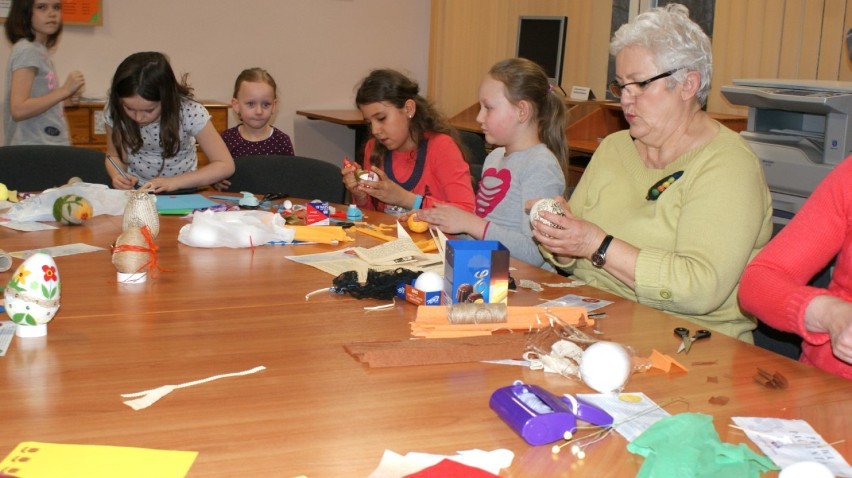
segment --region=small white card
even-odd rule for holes
[[[550,300],[539,305],[541,307],[545,307],[549,306],[556,307],[581,307],[590,312],[592,311],[613,303],[612,301],[576,295],[574,294],[568,294],[555,299]]]
[[[831,446],[804,420],[755,417],[732,417],[732,421],[743,430],[752,441],[776,464],[783,468],[797,462],[810,461],[820,463],[830,469],[836,476],[852,477],[852,469],[842,456]]]
[[[581,399],[595,406],[604,410],[614,418],[614,429],[630,443],[656,422],[671,415],[642,392],[625,392],[620,394],[576,394],[577,398]]]
[[[39,222],[31,221],[9,221],[7,222],[0,222],[0,226],[1,225],[10,229],[26,232],[29,232],[45,230],[58,229],[57,227]]]
[[[16,331],[17,325],[9,319],[5,321],[0,321],[0,356],[5,356],[8,350]]]
[[[591,91],[591,87],[575,86],[571,88],[570,99],[575,100],[579,100],[583,101],[595,98]]]

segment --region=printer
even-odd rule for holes
[[[852,82],[800,80],[740,79],[733,81],[733,85],[723,86],[720,91],[731,104],[748,106],[747,128],[741,134],[761,161],[773,201],[773,222],[779,227],[789,221],[824,177],[852,151]]]

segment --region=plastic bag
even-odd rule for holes
[[[207,210],[194,212],[191,223],[181,227],[178,238],[179,242],[195,247],[213,248],[218,247],[243,248],[263,245],[273,241],[292,242],[294,238],[294,231],[284,227],[284,220],[280,215],[265,211],[235,211],[217,212]]]
[[[57,198],[72,194],[84,197],[93,207],[93,216],[104,214],[111,215],[119,215],[123,214],[127,199],[126,191],[113,189],[103,184],[96,184],[80,182],[46,190],[39,194],[31,196],[14,205],[3,215],[13,221],[53,221],[53,205]]]

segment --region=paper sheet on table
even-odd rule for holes
[[[804,420],[755,417],[732,417],[732,421],[742,428],[747,435],[774,463],[783,468],[797,462],[810,461],[821,463],[827,467],[837,476],[852,477],[852,469],[842,456],[831,446]]]
[[[625,392],[620,394],[577,394],[577,397],[591,404],[603,409],[613,417],[616,431],[624,437],[628,442],[632,441],[652,425],[661,419],[671,416],[668,412],[661,408],[643,393],[639,392]],[[629,397],[634,400],[638,397],[638,401],[627,401],[619,397]]]
[[[94,445],[60,444],[37,442],[21,442],[0,464],[0,474],[32,478],[51,478],[55,477],[74,478],[120,477],[125,478],[181,478],[186,476],[198,453],[189,451],[179,451],[126,447]]]
[[[24,260],[36,253],[45,253],[53,257],[57,257],[105,250],[105,248],[90,245],[83,243],[73,243],[57,246],[12,252],[8,253],[13,257]]]
[[[457,455],[451,456],[412,452],[403,456],[386,449],[379,465],[369,476],[369,478],[399,478],[436,464],[444,459],[448,459],[487,471],[499,476],[500,469],[509,468],[514,458],[514,453],[505,449],[498,449],[489,452],[477,449],[460,451]]]
[[[292,261],[314,267],[335,277],[344,272],[357,270],[359,281],[366,281],[368,270],[384,271],[396,269],[400,267],[416,271],[432,271],[443,275],[443,263],[437,254],[423,254],[427,259],[408,262],[395,263],[390,265],[372,265],[362,259],[355,254],[352,247],[341,250],[323,253],[300,255],[289,255],[284,257]]]
[[[213,201],[200,194],[186,194],[184,195],[165,195],[157,196],[156,203],[157,209],[159,214],[183,215],[198,209],[206,209],[220,204]]]
[[[24,232],[29,232],[47,230],[58,229],[58,227],[51,225],[33,221],[7,221],[5,222],[0,222],[1,226],[11,229]]]

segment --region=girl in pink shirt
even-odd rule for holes
[[[430,102],[420,95],[418,84],[399,72],[388,69],[372,71],[362,82],[356,94],[356,103],[370,127],[372,136],[365,146],[363,171],[376,173],[372,178],[361,172],[360,177],[355,173],[360,169],[353,163],[344,164],[342,171],[343,181],[353,198],[353,202],[363,209],[396,212],[432,207],[436,204],[453,204],[472,213],[474,206],[474,197],[469,167],[464,157],[456,132]]]

